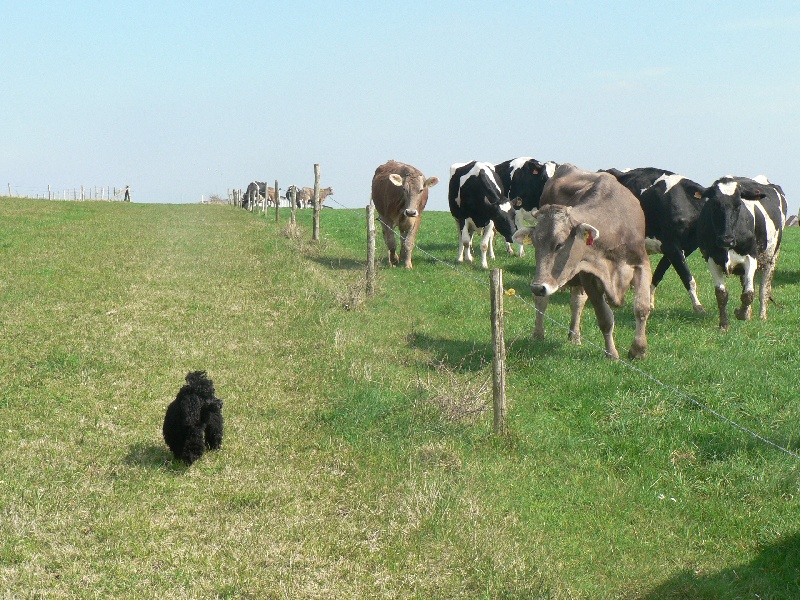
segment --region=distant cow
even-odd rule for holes
[[[705,313],[697,294],[696,283],[685,259],[698,247],[696,229],[699,215],[704,203],[702,198],[703,186],[671,171],[653,168],[642,168],[622,171],[611,169],[606,171],[613,175],[639,199],[645,215],[646,227],[646,246],[650,254],[663,254],[653,274],[651,289],[651,310],[654,306],[655,290],[672,264],[690,296],[694,312]]]
[[[781,239],[787,211],[787,202],[781,186],[770,183],[763,175],[753,179],[738,177],[723,177],[702,193],[706,202],[700,214],[697,227],[698,243],[703,256],[706,260],[715,285],[715,293],[720,314],[719,326],[722,331],[729,329],[727,310],[728,292],[725,285],[725,276],[733,274],[740,275],[742,284],[741,306],[733,312],[739,320],[750,320],[754,295],[754,274],[761,270],[760,299],[760,319],[767,319],[767,303],[771,298],[771,288],[774,271],[780,250]]]
[[[406,269],[412,269],[412,253],[416,236],[420,226],[422,213],[428,201],[428,189],[439,182],[437,177],[425,178],[421,171],[407,164],[391,160],[376,169],[372,182],[372,199],[381,221],[384,238],[387,248],[390,267],[397,265],[402,261]],[[402,240],[401,252],[398,258],[394,229],[398,227]]]
[[[465,164],[455,164],[451,167],[448,194],[449,207],[452,215],[456,221],[459,233],[459,245],[458,262],[463,262],[464,258],[471,262],[473,259],[471,250],[473,234],[477,231],[482,231],[481,250],[481,267],[488,268],[487,256],[494,258],[493,238],[495,228],[505,238],[509,252],[514,253],[510,246],[516,227],[514,219],[515,213],[510,201],[506,200],[502,183],[491,164],[482,162],[472,161]]]
[[[629,358],[640,358],[646,355],[646,324],[650,311],[651,268],[644,241],[645,221],[641,206],[633,194],[608,173],[595,173],[581,170],[567,163],[558,167],[543,191],[540,209],[532,215],[537,221],[535,227],[523,227],[513,236],[516,242],[534,244],[536,259],[536,271],[531,287],[532,294],[545,302],[536,302],[540,313],[546,308],[547,298],[566,284],[581,285],[592,304],[605,340],[607,356],[619,358],[613,337],[614,316],[609,304],[616,307],[622,305],[628,288],[634,287],[634,313],[636,321],[634,339],[628,354]],[[537,329],[541,315],[537,313]]]
[[[302,207],[302,201],[300,195],[300,190],[296,185],[291,185],[286,189],[285,196],[290,207],[291,207],[292,197],[294,193],[294,196],[297,209]]]
[[[531,211],[539,207],[540,199],[545,185],[554,172],[557,165],[552,162],[542,163],[530,157],[520,157],[494,165],[494,168],[500,179],[504,189],[505,196],[516,210],[523,209],[527,211]],[[524,257],[524,246],[520,245],[519,256]]]
[[[304,193],[305,200],[307,205],[313,207],[314,191],[314,187],[303,187],[302,190]],[[319,190],[319,199],[320,207],[322,206],[326,198],[334,193],[332,187],[328,187]]]
[[[243,207],[250,208],[257,205],[268,197],[267,206],[274,205],[275,203],[275,188],[267,186],[266,182],[254,181],[248,185],[243,198]]]

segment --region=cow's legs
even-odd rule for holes
[[[594,276],[589,274],[582,273],[580,278],[589,300],[592,304],[598,321],[598,325],[604,337],[605,343],[605,350],[608,357],[617,359],[619,356],[613,339],[614,323],[614,315],[605,297],[604,289],[599,279]]]
[[[646,333],[646,325],[649,317],[651,304],[650,292],[652,277],[650,269],[649,260],[640,266],[634,268],[634,273],[632,284],[634,291],[634,306],[635,328],[634,339],[628,353],[629,359],[645,358],[647,346]]]
[[[570,286],[570,296],[571,318],[570,328],[568,336],[569,341],[577,345],[581,345],[581,320],[583,311],[588,297],[584,289],[580,286]]]
[[[662,247],[664,251],[664,255],[659,262],[653,275],[653,281],[650,289],[651,295],[651,310],[654,309],[655,290],[663,278],[670,265],[674,267],[690,297],[694,313],[703,314],[706,312],[698,297],[696,283],[689,269],[686,259],[684,251],[679,248]]]
[[[481,267],[488,270],[487,253],[491,259],[495,259],[494,246],[493,247],[494,229],[494,223],[491,220],[484,228],[484,230],[480,245],[481,251]]]
[[[466,221],[461,227],[459,231],[459,250],[457,262],[463,262],[465,258],[471,263],[473,260],[471,249],[472,245],[472,239],[474,231],[471,226],[470,222]]]
[[[533,335],[533,339],[544,339],[544,314],[549,302],[549,296],[534,296],[534,302],[536,310],[535,321],[535,325]]]
[[[750,320],[752,312],[752,305],[754,298],[754,278],[757,267],[757,262],[755,258],[750,256],[746,256],[743,263],[744,273],[741,277],[742,288],[741,305],[739,308],[734,310],[736,318],[740,320]]]
[[[386,224],[382,222],[383,235],[388,252],[389,265],[392,267],[400,263],[396,251],[396,239],[394,230]]]
[[[729,295],[725,283],[725,274],[721,267],[710,257],[708,263],[709,271],[715,284],[715,294],[719,311],[719,329],[726,332],[730,326],[727,314],[727,305]]]
[[[400,228],[403,238],[400,256],[400,261],[402,261],[406,269],[413,269],[412,262],[412,254],[415,243],[415,239],[419,228],[419,216],[409,220],[405,223],[401,223]]]
[[[780,249],[778,249],[770,260],[763,266],[760,288],[760,320],[767,320],[767,306],[771,296],[772,282],[777,261]]]

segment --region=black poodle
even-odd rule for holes
[[[223,434],[222,400],[216,397],[212,379],[208,379],[205,371],[194,371],[186,375],[186,384],[181,388],[173,402],[167,407],[163,427],[163,438],[175,456],[189,465],[202,456],[206,448],[214,450],[221,446]]]

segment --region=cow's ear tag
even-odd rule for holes
[[[534,169],[533,173],[534,175],[538,175],[539,174],[539,170],[538,169]]]
[[[698,191],[696,191],[694,195],[694,197],[698,199],[702,199],[702,193]]]
[[[595,238],[594,239],[593,231],[588,229],[585,233],[585,242],[587,246],[593,246]]]

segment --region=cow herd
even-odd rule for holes
[[[733,311],[738,319],[749,320],[753,309],[755,272],[761,272],[760,317],[766,319],[773,276],[787,214],[787,202],[782,189],[765,178],[721,177],[708,188],[667,170],[651,168],[623,170],[586,171],[569,164],[559,164],[523,157],[496,164],[475,161],[451,165],[447,199],[458,230],[458,261],[473,261],[472,242],[475,232],[481,236],[481,266],[488,269],[488,259],[494,258],[493,239],[496,231],[505,239],[507,251],[514,254],[513,243],[519,244],[519,256],[524,256],[524,245],[534,245],[536,270],[531,286],[537,309],[534,337],[544,337],[543,315],[550,295],[569,285],[571,296],[570,338],[579,342],[581,314],[587,299],[591,302],[605,340],[607,356],[619,357],[613,340],[614,318],[611,308],[622,305],[628,288],[634,288],[635,335],[628,356],[635,359],[646,356],[646,323],[654,304],[655,290],[670,266],[674,267],[687,291],[695,313],[705,312],[697,294],[696,284],[685,258],[699,247],[714,282],[721,331],[728,329],[726,276],[739,275],[742,284],[741,305]],[[427,178],[413,166],[391,160],[376,169],[372,184],[372,198],[381,221],[391,264],[412,268],[411,255],[430,187],[439,182],[435,176]],[[397,253],[394,229],[398,228],[404,243],[399,257]],[[663,254],[653,273],[647,254]]]
[[[248,210],[254,207],[263,206],[265,201],[267,206],[275,206],[275,188],[267,185],[267,182],[255,181],[251,181],[241,195],[240,200],[241,207]],[[299,187],[291,184],[285,191],[285,196],[280,196],[280,189],[278,195],[279,200],[284,200],[291,205],[291,200],[293,193],[294,195],[297,208],[308,208],[313,204],[314,192],[314,188],[310,187]],[[333,189],[330,187],[320,189],[320,205],[322,205],[327,197],[333,194]]]

